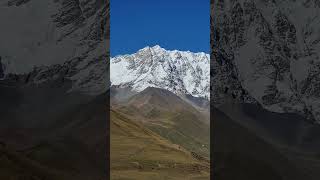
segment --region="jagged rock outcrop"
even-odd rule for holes
[[[318,32],[320,15],[319,2],[310,0],[298,1],[287,0],[283,1],[275,0],[216,0],[212,5],[213,12],[211,16],[211,46],[213,50],[211,55],[213,63],[211,69],[212,97],[213,103],[219,104],[224,98],[224,91],[228,91],[233,94],[235,98],[245,102],[254,103],[258,103],[268,110],[276,112],[292,112],[300,114],[310,119],[320,121],[320,98],[319,94],[320,86],[320,63],[319,59],[320,37]]]
[[[43,1],[31,0],[27,1],[15,0],[10,0],[7,5],[0,7],[0,16],[5,17],[14,14],[12,20],[16,23],[10,23],[10,21],[4,21],[3,28],[4,32],[9,32],[0,35],[4,41],[0,42],[1,69],[3,80],[13,82],[28,84],[46,84],[50,83],[55,86],[64,86],[64,82],[70,82],[70,91],[79,91],[92,94],[100,94],[106,91],[109,84],[107,80],[109,75],[108,68],[109,50],[108,46],[110,30],[109,29],[109,4],[104,1],[98,0],[71,0]],[[30,22],[30,26],[18,26],[20,21],[26,21],[20,24],[29,24],[25,22]],[[33,22],[38,24],[33,26]]]

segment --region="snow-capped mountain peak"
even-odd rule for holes
[[[111,58],[110,69],[110,76],[111,84],[116,86],[129,87],[138,92],[142,91],[148,87],[156,87],[169,90],[177,94],[189,94],[196,97],[200,97],[209,98],[209,91],[210,61],[209,55],[202,52],[198,53],[194,53],[189,51],[167,50],[158,45],[151,47],[148,46],[139,50],[135,53],[130,55],[121,55]]]

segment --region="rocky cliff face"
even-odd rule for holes
[[[109,38],[109,20],[107,15],[109,14],[109,3],[99,0],[64,0],[50,1],[28,0],[12,0],[1,4],[0,9],[0,19],[11,17],[10,21],[2,19],[4,23],[2,27],[3,31],[0,36],[4,40],[0,42],[1,72],[6,80],[37,84],[48,82],[53,82],[58,85],[66,81],[72,82],[72,86],[69,91],[82,91],[93,94],[99,94],[105,92],[108,86],[108,66],[109,50],[108,46]],[[21,26],[23,25],[28,24],[28,26]]]
[[[320,52],[320,37],[319,33],[320,9],[320,3],[315,0],[305,0],[301,1],[287,0],[282,1],[278,0],[217,0],[212,3],[211,28],[212,63],[211,71],[212,99],[214,103],[218,104],[224,101],[226,94],[232,94],[234,98],[244,102],[254,103],[258,103],[268,110],[276,112],[294,112],[302,115],[310,119],[320,121],[320,62],[319,58]]]
[[[110,72],[110,76],[111,84],[114,85],[124,87],[132,87],[133,90],[139,92],[149,87],[155,87],[165,89],[178,94],[188,94],[197,97],[201,97],[209,99],[209,76],[210,66],[209,55],[201,52],[199,53],[186,52],[175,50],[171,51],[163,49],[159,46],[152,47],[146,47],[131,55],[122,55],[112,58],[111,57]]]

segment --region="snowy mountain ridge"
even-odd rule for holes
[[[148,46],[130,55],[121,55],[111,58],[110,65],[110,77],[111,85],[123,87],[130,87],[135,91],[139,92],[142,91],[148,87],[155,87],[165,89],[175,93],[176,94],[188,94],[197,97],[201,97],[209,99],[210,75],[210,58],[208,54],[202,52],[194,53],[189,51],[167,50],[157,45],[152,47]]]

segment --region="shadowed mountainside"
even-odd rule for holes
[[[319,125],[309,121],[302,117],[296,114],[276,113],[265,110],[261,107],[250,104],[226,104],[218,108],[221,110],[213,109],[211,114],[213,122],[211,130],[212,134],[213,151],[212,156],[214,167],[214,176],[218,179],[233,179],[237,176],[237,179],[282,179],[280,180],[305,179],[316,180],[320,175],[318,171],[320,166],[319,151]]]
[[[106,177],[107,158],[106,153],[107,124],[106,119],[107,112],[106,108],[107,95],[91,96],[74,93],[65,93],[65,86],[53,88],[54,87],[28,85],[7,83],[1,82],[0,86],[1,110],[0,140],[3,145],[1,149],[0,169],[4,174],[1,173],[1,179],[16,178],[53,179],[98,179]]]

